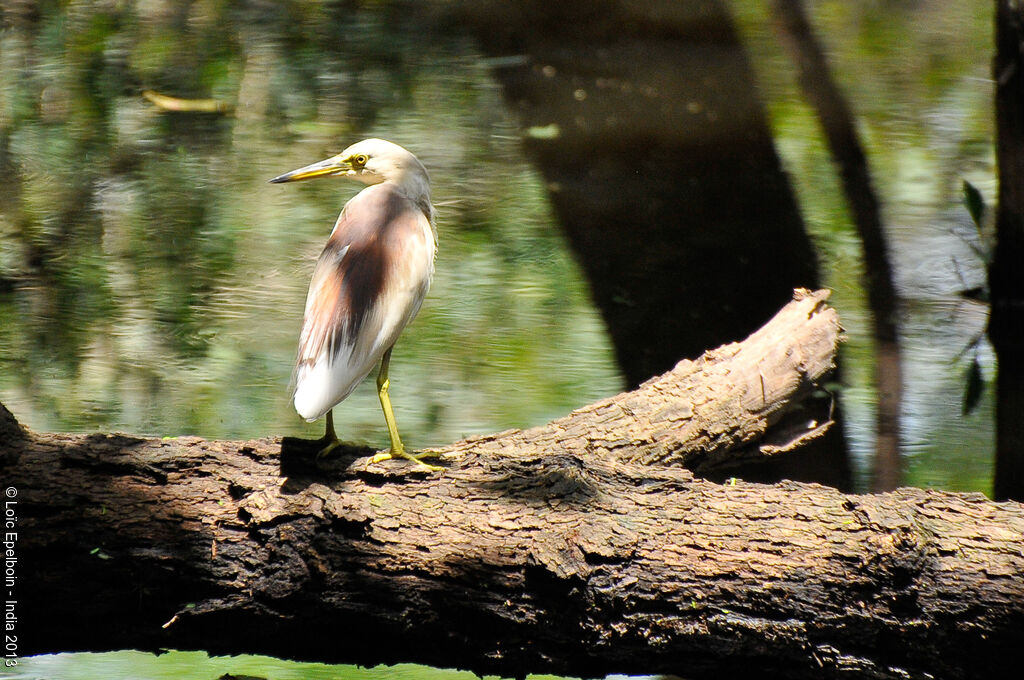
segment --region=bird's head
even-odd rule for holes
[[[381,139],[370,138],[352,145],[340,153],[325,160],[294,170],[271,179],[270,183],[281,183],[329,176],[350,178],[369,185],[390,181],[417,191],[425,190],[429,183],[425,168],[415,155],[398,145]]]

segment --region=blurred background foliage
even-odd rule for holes
[[[439,445],[468,434],[536,425],[623,387],[605,329],[552,215],[546,186],[522,152],[516,120],[478,47],[439,2],[369,0],[262,2],[139,0],[7,2],[2,3],[0,68],[0,400],[29,428],[44,431],[106,431],[227,438],[319,435],[321,425],[305,425],[292,410],[288,386],[308,276],[339,209],[358,187],[327,181],[284,187],[267,185],[267,178],[327,156],[368,135],[392,139],[416,152],[432,173],[440,239],[435,281],[422,311],[395,348],[391,388],[403,433],[413,447]],[[904,360],[903,451],[906,484],[989,492],[992,473],[992,353],[982,338],[987,308],[957,294],[984,281],[984,265],[972,248],[977,233],[959,197],[963,179],[994,196],[990,1],[817,0],[806,3],[837,80],[854,108],[883,208],[901,295],[901,343]],[[873,351],[862,284],[860,247],[827,149],[774,29],[769,3],[735,0],[730,5],[757,76],[773,133],[848,335],[842,394],[860,487],[870,475],[874,410]],[[340,437],[383,447],[387,441],[374,390],[365,384],[335,412]],[[164,111],[142,96],[144,90],[185,99],[216,99],[224,110],[205,113]],[[966,376],[980,373],[985,386],[974,411],[961,413]],[[60,678],[60,656],[35,661],[58,665],[43,675]]]

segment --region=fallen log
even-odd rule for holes
[[[748,340],[715,350],[629,392],[586,407],[545,426],[469,439],[438,450],[445,472],[428,473],[399,461],[369,464],[370,451],[347,447],[339,457],[317,465],[308,444],[269,438],[246,442],[30,433],[0,412],[0,470],[15,523],[17,626],[21,653],[122,649],[203,649],[213,654],[259,653],[297,659],[364,664],[412,662],[510,676],[541,672],[596,677],[611,673],[673,673],[695,678],[756,673],[765,677],[824,677],[855,670],[867,677],[998,677],[1024,640],[1024,515],[1020,503],[992,503],[982,496],[907,489],[883,495],[853,496],[813,484],[713,484],[688,469],[714,469],[734,455],[744,459],[772,456],[822,432],[829,420],[804,405],[831,368],[840,327],[823,294],[799,291],[792,302]]]

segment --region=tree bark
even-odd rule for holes
[[[995,246],[988,274],[991,294],[991,308],[988,335],[998,360],[996,394],[996,456],[994,494],[996,498],[1024,500],[1024,349],[1024,270],[1020,267],[1024,257],[1024,8],[1008,0],[996,0],[996,55],[994,64],[997,141],[996,147],[999,181]]]
[[[829,374],[840,329],[823,293],[798,292],[793,301],[748,340],[714,350],[628,392],[594,404],[542,427],[473,438],[440,449],[444,473],[422,472],[401,460],[370,464],[363,449],[346,449],[341,457],[316,465],[309,443],[275,439],[240,442],[27,433],[4,411],[0,416],[0,467],[17,534],[13,542],[20,652],[197,647],[218,655],[255,652],[293,658],[365,664],[413,662],[512,676],[544,672],[597,678],[608,673],[676,673],[691,678],[738,675],[756,668],[760,677],[826,677],[853,670],[870,677],[997,677],[1024,640],[1024,510],[1016,503],[994,504],[979,496],[907,489],[877,496],[847,496],[826,487],[788,482],[770,487],[735,481],[722,485],[695,477],[688,468],[715,470],[735,451],[742,458],[775,455],[824,430],[828,418],[811,414],[804,398]]]

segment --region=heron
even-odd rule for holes
[[[343,177],[368,185],[345,204],[315,266],[307,294],[295,368],[293,405],[300,416],[311,423],[326,415],[326,430],[318,457],[325,456],[340,444],[334,428],[333,408],[350,395],[378,364],[377,391],[391,441],[390,450],[373,456],[371,463],[401,457],[429,470],[441,470],[405,450],[399,434],[389,394],[389,369],[392,350],[401,332],[417,314],[431,283],[436,249],[436,232],[428,172],[418,158],[403,147],[381,139],[365,139],[326,159],[274,177],[270,183],[283,183],[322,177]]]

